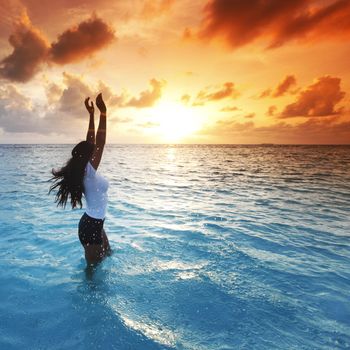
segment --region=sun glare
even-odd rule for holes
[[[199,129],[200,125],[200,119],[199,117],[193,108],[190,108],[175,102],[162,102],[154,108],[152,112],[154,112],[155,122],[159,124],[157,131],[159,131],[160,137],[166,142],[179,142],[185,137],[190,135]]]

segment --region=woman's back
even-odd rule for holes
[[[83,181],[84,187],[84,194],[86,201],[86,213],[93,218],[104,219],[106,215],[108,199],[108,189],[109,183],[107,179],[99,174],[94,168],[89,161],[86,166],[85,173]]]

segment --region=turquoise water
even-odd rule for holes
[[[169,146],[107,145],[99,171],[109,179],[109,205],[104,226],[115,254],[108,258],[91,274],[86,272],[82,248],[77,237],[77,225],[83,210],[60,209],[55,207],[53,195],[48,196],[50,169],[62,165],[69,157],[72,145],[0,145],[0,226],[1,230],[0,271],[0,349],[204,349],[216,350],[245,349],[350,349],[350,146]]]

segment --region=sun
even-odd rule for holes
[[[159,103],[157,106],[153,108],[152,113],[155,121],[158,125],[157,129],[163,142],[178,142],[187,136],[189,136],[200,128],[200,117],[194,108],[187,107],[179,103],[165,101]]]

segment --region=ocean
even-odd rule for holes
[[[104,226],[114,253],[103,261],[92,273],[87,270],[83,250],[78,239],[77,226],[84,209],[56,208],[53,194],[48,195],[50,171],[63,165],[69,157],[73,145],[0,145],[0,298],[0,349],[83,349],[130,349],[134,350],[163,349],[220,350],[251,349],[350,349],[350,146],[208,145],[107,145],[98,171],[109,180],[109,203]]]

